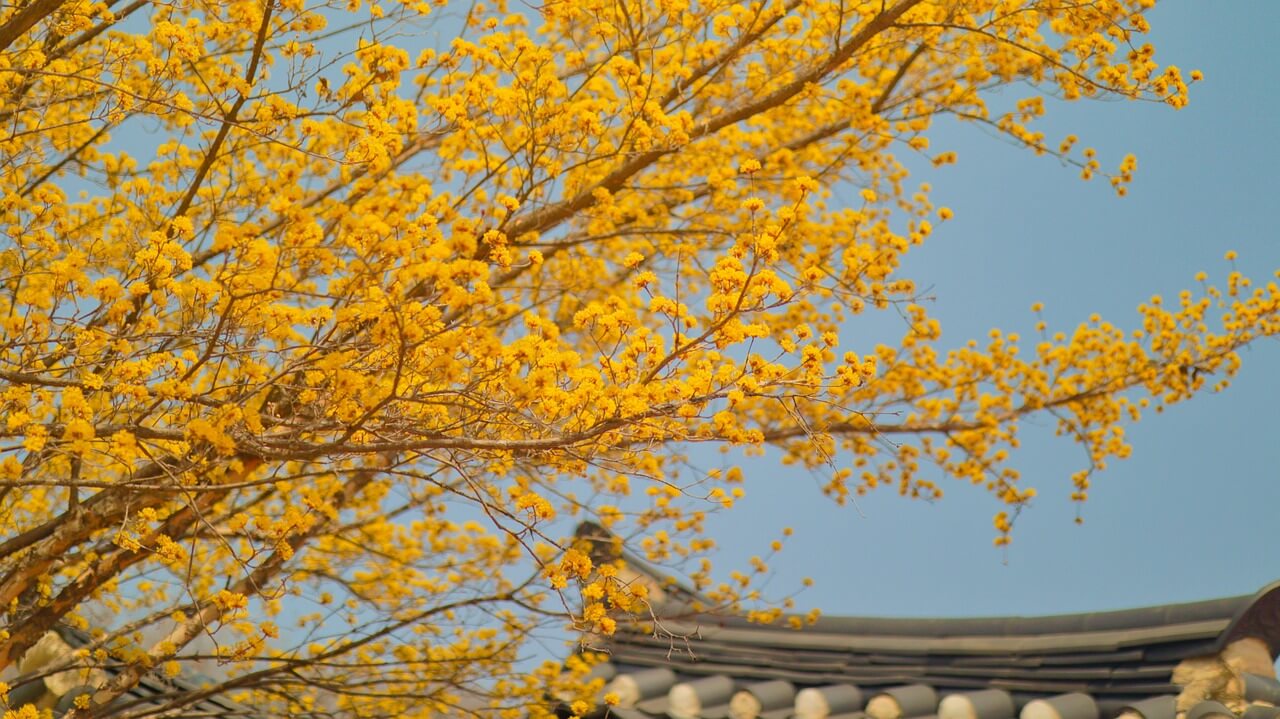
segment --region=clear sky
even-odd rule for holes
[[[721,544],[720,570],[766,550],[778,527],[789,523],[797,532],[774,563],[770,591],[794,587],[807,575],[818,583],[798,597],[798,608],[819,607],[827,614],[926,616],[1034,614],[1111,609],[1250,593],[1280,577],[1280,532],[1280,345],[1268,340],[1246,353],[1242,372],[1232,388],[1147,417],[1129,430],[1135,454],[1098,475],[1077,527],[1068,476],[1084,462],[1080,448],[1047,432],[1029,432],[1017,463],[1025,482],[1041,490],[1034,506],[1019,518],[1008,553],[992,547],[995,500],[980,490],[953,482],[941,503],[909,502],[889,489],[860,500],[861,513],[823,500],[813,479],[763,458],[749,461],[746,500],[711,522],[710,534]],[[1082,182],[1074,169],[1011,146],[973,126],[949,126],[934,136],[934,149],[958,149],[960,164],[936,170],[922,168],[914,180],[932,182],[935,202],[958,213],[909,259],[906,274],[938,297],[929,310],[943,323],[943,346],[956,346],[995,327],[1032,335],[1031,303],[1043,301],[1049,328],[1070,331],[1094,311],[1120,327],[1134,327],[1137,306],[1156,293],[1175,298],[1200,269],[1220,279],[1231,269],[1222,255],[1233,248],[1244,273],[1265,283],[1280,266],[1280,181],[1280,96],[1273,36],[1280,23],[1280,1],[1163,0],[1150,16],[1157,61],[1205,72],[1186,109],[1124,102],[1051,103],[1041,127],[1053,143],[1070,132],[1098,150],[1103,167],[1115,167],[1126,152],[1136,152],[1140,165],[1128,198],[1116,198],[1106,181]],[[858,343],[858,325],[849,325],[841,345]],[[1010,100],[1030,93],[1013,87]]]

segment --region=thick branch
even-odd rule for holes
[[[0,51],[6,50],[16,41],[39,22],[57,10],[64,4],[65,0],[36,0],[9,18],[0,28]]]
[[[47,631],[51,629],[69,613],[77,608],[96,591],[128,568],[152,556],[151,548],[160,536],[176,538],[187,534],[203,513],[210,508],[221,498],[221,494],[209,492],[191,499],[191,503],[172,513],[160,526],[141,539],[137,549],[120,549],[95,561],[70,583],[63,588],[56,597],[29,615],[11,623],[10,637],[5,644],[8,655],[21,657]]]

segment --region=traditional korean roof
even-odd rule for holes
[[[595,669],[616,704],[599,708],[595,714],[626,719],[1184,719],[1280,719],[1280,687],[1273,666],[1280,643],[1280,586],[1278,582],[1252,595],[1116,611],[1035,617],[907,619],[854,617],[826,617],[794,630],[786,619],[772,624],[752,623],[744,617],[697,611],[687,588],[668,593],[650,621],[623,624],[605,643],[608,661]]]

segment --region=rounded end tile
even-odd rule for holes
[[[739,691],[732,696],[729,703],[729,714],[732,719],[756,719],[764,708],[758,698],[749,691]]]

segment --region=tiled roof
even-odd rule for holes
[[[693,611],[687,602],[670,600],[656,609],[657,621],[621,625],[607,644],[609,662],[594,669],[618,703],[597,712],[629,719],[1107,719],[1229,719],[1280,719],[1280,687],[1272,666],[1280,640],[1280,587],[1277,583],[1254,595],[1120,611],[1029,618],[931,619],[825,618],[801,629]]]

